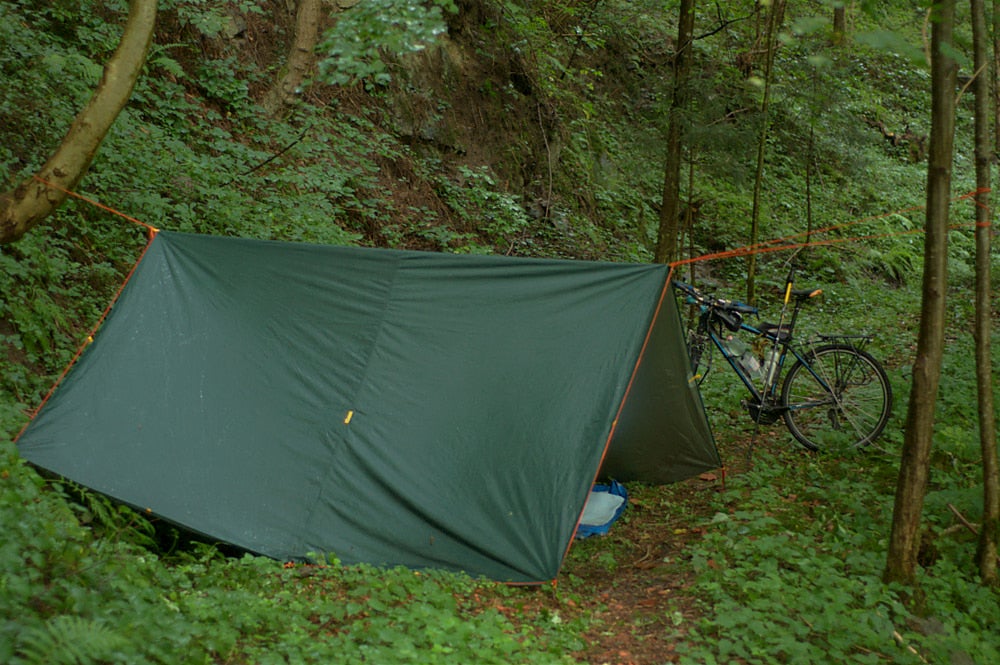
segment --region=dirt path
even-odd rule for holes
[[[590,646],[574,655],[582,661],[596,665],[658,665],[679,660],[675,650],[692,626],[704,618],[705,609],[685,591],[694,583],[694,572],[689,563],[688,545],[705,533],[697,525],[707,523],[714,511],[711,494],[723,491],[725,479],[748,468],[746,454],[749,436],[729,444],[722,452],[727,468],[669,486],[629,486],[630,504],[622,520],[604,538],[576,543],[559,578],[567,580],[557,597],[581,604],[594,620],[594,627],[586,636]],[[765,440],[777,438],[782,432],[763,432],[755,446],[771,445]]]

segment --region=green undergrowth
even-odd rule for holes
[[[731,478],[727,491],[717,496],[702,539],[688,552],[699,579],[692,592],[703,602],[704,618],[679,647],[684,662],[695,663],[967,662],[983,663],[1000,661],[1000,605],[997,593],[979,585],[972,562],[976,542],[965,534],[951,532],[934,540],[941,545],[923,557],[918,600],[909,590],[881,583],[891,517],[895,460],[869,452],[843,456],[806,455],[788,447],[781,452],[759,452],[752,470]]]
[[[150,547],[154,533],[142,517],[88,494],[82,503],[72,500],[59,484],[46,482],[19,460],[10,444],[4,444],[0,461],[0,603],[0,662],[11,664],[144,663],[415,663],[571,663],[568,653],[579,648],[579,626],[545,613],[522,613],[515,621],[505,615],[505,598],[522,591],[456,574],[401,569],[381,570],[366,566],[346,567],[333,560],[328,565],[283,567],[279,562],[259,557],[226,558],[211,548],[199,547],[171,556]]]
[[[869,450],[810,453],[801,450],[780,424],[756,431],[739,402],[743,390],[727,367],[718,367],[702,388],[703,399],[723,449],[735,432],[755,439],[752,469],[731,477],[726,492],[713,496],[703,526],[705,533],[687,552],[699,580],[690,592],[702,604],[703,618],[694,630],[685,631],[678,649],[687,663],[828,663],[832,662],[981,663],[1000,662],[1000,596],[979,584],[975,562],[976,538],[962,523],[955,511],[975,525],[981,520],[983,485],[977,423],[973,338],[964,322],[972,318],[970,293],[962,275],[953,275],[949,294],[946,338],[931,460],[931,479],[924,506],[918,590],[882,584],[915,347],[919,301],[915,289],[899,289],[858,282],[816,283],[828,292],[805,316],[804,327],[861,330],[872,326],[871,311],[879,311],[879,320],[899,320],[899,327],[881,326],[869,349],[886,364],[895,394],[894,413],[882,437]],[[1000,336],[993,334],[994,365],[1000,364]],[[740,467],[745,449],[724,456]]]

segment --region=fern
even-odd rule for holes
[[[68,497],[73,497],[70,505],[78,511],[78,518],[82,525],[88,526],[100,537],[109,537],[115,541],[125,541],[144,547],[155,548],[157,545],[155,527],[146,517],[127,506],[115,503],[107,497],[69,480],[62,480]]]
[[[18,652],[26,664],[51,665],[82,665],[92,663],[125,662],[124,650],[130,645],[126,638],[100,622],[76,616],[62,615],[53,618],[43,625],[33,627],[24,631],[19,639]]]

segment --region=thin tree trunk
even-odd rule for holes
[[[994,151],[1000,154],[1000,0],[993,0],[992,7],[992,37],[993,65],[990,78],[992,86],[993,112],[993,126],[998,129],[993,134]]]
[[[806,197],[806,231],[805,242],[810,243],[813,223],[812,206],[812,185],[815,143],[815,135],[814,126],[811,125],[809,133],[805,179]]]
[[[157,5],[156,0],[131,0],[129,14],[119,46],[105,66],[103,76],[93,96],[74,121],[57,150],[34,177],[25,180],[13,189],[0,195],[0,244],[16,241],[47,216],[65,200],[66,195],[63,190],[72,190],[79,183],[93,159],[109,129],[128,100],[143,66],[153,36]],[[59,189],[48,186],[42,180],[56,185]]]
[[[763,96],[761,104],[761,132],[759,138],[752,204],[750,236],[749,245],[754,246],[759,242],[760,228],[759,230],[760,203],[766,152],[766,147],[769,124],[769,113],[770,91],[773,75],[774,54],[777,47],[777,33],[783,19],[784,7],[784,0],[774,0],[770,12],[765,39],[765,63]],[[747,302],[753,304],[755,301],[756,253],[751,253],[748,258],[747,277]]]
[[[990,94],[990,77],[988,73],[986,20],[983,0],[970,0],[973,27],[974,65],[976,76],[973,89],[975,96],[975,159],[977,184],[976,209],[976,313],[974,330],[980,439],[982,453],[984,485],[984,513],[977,552],[977,561],[982,582],[988,585],[998,585],[997,557],[998,535],[1000,531],[1000,474],[998,468],[991,357],[991,280],[990,253],[991,249],[989,195],[991,176],[990,172],[992,155],[989,120]]]
[[[678,30],[678,46],[674,61],[673,98],[668,122],[667,145],[657,245],[654,260],[660,263],[668,263],[676,259],[679,218],[680,176],[682,155],[684,111],[687,107],[687,93],[694,25],[694,10],[695,0],[681,0]]]
[[[947,231],[953,151],[956,81],[956,64],[948,55],[953,43],[954,0],[943,0],[936,5],[931,38],[931,80],[932,94],[931,127],[927,184],[923,283],[921,316],[904,437],[904,442],[884,579],[915,586],[920,539],[920,522],[928,481],[935,406],[939,385],[945,322],[945,297],[947,281]]]

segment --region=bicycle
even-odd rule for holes
[[[717,348],[751,394],[743,403],[756,424],[770,425],[782,418],[791,435],[807,449],[815,451],[823,448],[864,447],[876,440],[887,424],[892,406],[892,390],[884,367],[863,348],[874,338],[870,335],[815,335],[799,347],[793,335],[802,306],[822,293],[822,289],[794,289],[791,272],[786,284],[780,323],[762,323],[756,327],[744,321],[746,316],[761,316],[758,308],[742,303],[708,296],[689,284],[673,281],[674,289],[699,310],[697,325],[689,332],[688,345],[693,380],[700,385],[712,367],[712,347]],[[779,387],[781,375],[786,362],[793,362]],[[784,319],[790,302],[793,306],[787,324]],[[750,335],[754,340],[750,345],[740,338]]]

